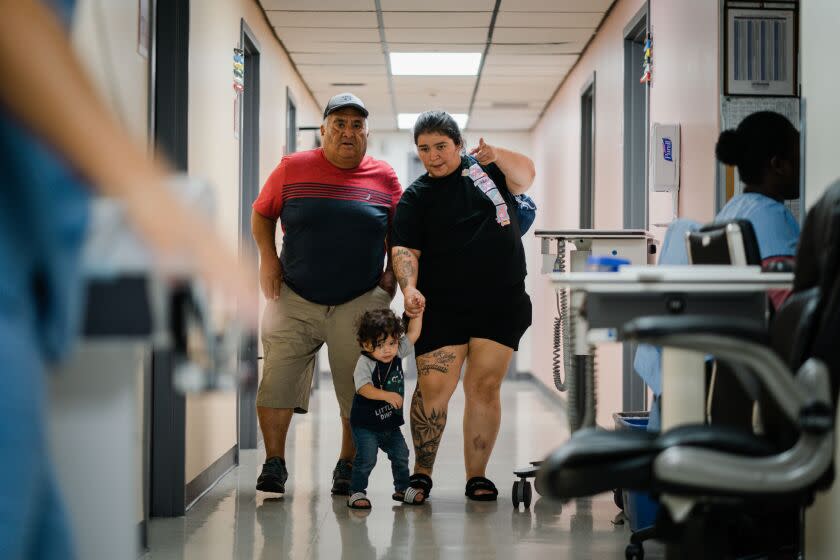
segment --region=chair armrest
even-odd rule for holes
[[[664,316],[642,317],[628,323],[621,329],[622,339],[635,341],[714,355],[717,359],[748,368],[773,397],[787,418],[793,422],[798,422],[801,408],[809,402],[808,394],[796,383],[794,374],[769,344],[768,335],[762,326],[753,321],[735,318],[696,315],[681,317]]]
[[[620,337],[624,340],[631,340],[655,344],[661,344],[661,337],[680,335],[713,335],[729,337],[769,347],[770,340],[767,328],[763,323],[748,319],[709,315],[686,315],[684,316],[650,316],[637,318],[625,324],[620,330]]]

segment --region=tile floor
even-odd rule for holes
[[[337,455],[339,436],[338,411],[331,385],[327,381],[313,394],[310,413],[294,418],[287,457],[290,474],[285,497],[272,499],[253,488],[264,457],[264,451],[243,451],[239,467],[230,472],[180,519],[153,519],[150,525],[150,549],[143,560],[288,559],[502,559],[623,559],[630,532],[626,525],[613,524],[617,511],[610,494],[560,505],[538,497],[528,511],[513,509],[511,501],[512,470],[544,455],[569,436],[563,411],[529,382],[508,382],[503,389],[503,422],[488,473],[502,492],[497,503],[470,502],[465,499],[461,432],[463,396],[459,389],[450,405],[448,427],[438,454],[432,498],[424,507],[403,506],[389,500],[392,489],[389,464],[382,454],[371,478],[369,493],[373,503],[373,511],[362,513],[347,509],[344,499],[330,497],[331,474]],[[655,544],[645,544],[646,559],[663,558],[663,549]]]

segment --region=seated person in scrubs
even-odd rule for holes
[[[737,128],[722,132],[716,145],[716,157],[724,164],[737,166],[740,179],[745,185],[742,193],[733,197],[715,217],[716,222],[738,219],[748,219],[754,228],[759,247],[763,268],[779,261],[792,262],[795,256],[800,230],[798,222],[783,202],[799,198],[799,133],[785,117],[775,112],[763,111],[752,114],[744,119]],[[639,345],[634,362],[634,368],[655,394],[648,429],[657,432],[660,428],[659,399],[661,395],[661,349],[650,345]],[[659,264],[688,264],[683,238],[686,231],[698,228],[701,224],[687,220],[677,220],[668,228]],[[751,409],[746,410],[729,401],[726,413],[713,403],[713,417],[728,424],[740,425],[749,424]],[[733,375],[718,375],[715,384],[715,393],[731,395],[742,390]],[[774,290],[769,293],[774,308],[778,307],[788,295],[788,290]],[[741,410],[740,418],[732,418],[736,410]]]

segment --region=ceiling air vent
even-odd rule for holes
[[[495,101],[491,103],[491,107],[497,109],[526,109],[530,106],[528,102],[513,102]]]

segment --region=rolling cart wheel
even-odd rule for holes
[[[514,509],[519,509],[519,502],[523,501],[519,496],[519,489],[522,485],[522,480],[513,480],[513,487],[510,492],[510,498],[513,503]]]
[[[625,552],[625,556],[626,560],[644,560],[644,550],[641,544],[632,543],[626,546]]]
[[[530,507],[532,499],[532,487],[530,482],[523,480],[521,486],[523,490],[522,501],[526,510]]]

